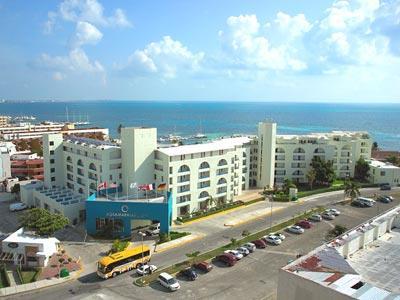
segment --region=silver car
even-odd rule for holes
[[[314,214],[312,215],[308,218],[312,221],[318,222],[322,221],[322,218],[320,214]]]
[[[304,229],[299,226],[295,225],[288,227],[288,231],[293,233],[300,234],[304,233]]]

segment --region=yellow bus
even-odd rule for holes
[[[98,261],[97,272],[98,276],[105,279],[115,276],[123,272],[131,270],[149,262],[151,258],[150,248],[146,245],[131,248],[127,249],[102,258]]]

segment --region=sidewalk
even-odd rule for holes
[[[192,234],[167,242],[166,242],[156,246],[155,253],[160,253],[167,250],[178,247],[184,244],[203,238],[205,234],[194,232],[190,233]]]

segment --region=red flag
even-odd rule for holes
[[[166,183],[162,183],[158,185],[157,190],[160,191],[166,190],[167,186],[167,184]]]
[[[109,186],[107,186],[107,182],[103,182],[101,183],[97,186],[97,190],[100,190],[105,189]]]

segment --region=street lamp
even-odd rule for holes
[[[146,236],[146,234],[140,231],[138,233],[141,237],[142,252],[141,250],[142,254],[142,265],[144,265],[144,257],[143,246],[144,236]]]

